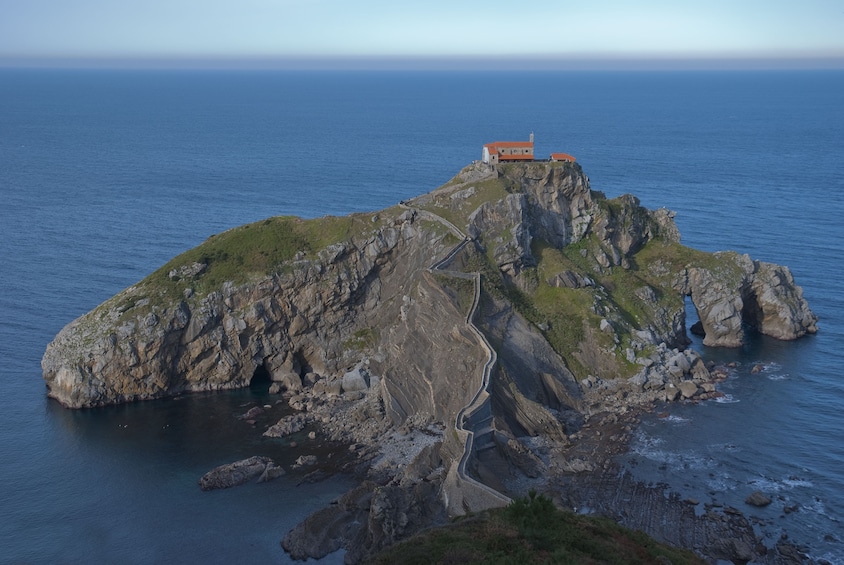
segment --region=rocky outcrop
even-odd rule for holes
[[[269,481],[285,474],[285,470],[268,457],[256,456],[217,467],[202,476],[199,481],[200,488],[204,491],[227,488],[244,484],[257,478],[259,483]]]
[[[745,503],[749,505],[759,507],[763,507],[768,505],[772,502],[771,498],[766,495],[760,491],[755,491],[746,497]]]
[[[735,253],[719,253],[720,264],[714,269],[699,267],[688,268],[682,275],[682,281],[679,288],[682,293],[691,297],[700,318],[705,345],[714,346],[737,347],[744,343],[746,330],[750,329],[783,340],[792,340],[817,331],[817,318],[811,311],[802,295],[802,289],[795,285],[791,271],[786,267],[753,260],[747,255],[739,255]]]
[[[611,200],[592,190],[578,165],[571,163],[528,163],[496,166],[472,164],[441,188],[378,214],[314,220],[269,219],[216,236],[64,328],[48,347],[42,362],[49,395],[71,409],[158,398],[186,392],[244,387],[261,380],[299,413],[282,419],[263,433],[272,442],[312,426],[323,438],[350,445],[369,481],[289,534],[283,543],[295,558],[320,557],[342,546],[351,562],[461,510],[460,485],[473,482],[488,490],[508,490],[520,477],[539,478],[555,467],[585,474],[595,467],[580,456],[556,462],[554,454],[577,441],[585,421],[598,413],[619,413],[656,401],[696,400],[715,396],[717,377],[687,345],[684,298],[690,296],[698,310],[707,345],[737,346],[750,329],[784,340],[816,331],[816,320],[788,269],[732,253],[710,254],[683,248],[671,211],[649,211],[630,195]],[[261,459],[202,478],[212,488],[228,487],[267,463]],[[449,272],[432,267],[447,255]],[[320,463],[302,459],[303,470]],[[465,421],[456,419],[471,404]]]
[[[519,191],[508,194],[500,200],[483,202],[468,218],[467,234],[491,249],[494,261],[502,272],[512,277],[518,275],[523,269],[537,265],[530,246],[534,240],[542,240],[560,248],[583,239],[598,211],[588,187],[588,180],[577,169],[561,168],[549,168],[543,165],[528,164],[521,167],[505,169],[504,178],[508,187],[519,187]]]
[[[50,395],[71,408],[164,397],[186,391],[215,390],[247,386],[259,372],[268,375],[278,390],[302,391],[305,374],[341,376],[362,359],[371,358],[384,381],[390,417],[397,423],[419,410],[441,417],[454,411],[453,395],[429,394],[431,375],[469,369],[467,351],[443,358],[440,353],[462,340],[470,350],[476,346],[473,337],[460,328],[458,311],[442,312],[443,285],[424,270],[449,247],[448,234],[408,209],[380,212],[369,227],[317,250],[301,251],[266,274],[254,273],[244,282],[225,282],[200,294],[196,289],[215,267],[191,259],[167,269],[167,279],[178,288],[166,295],[147,279],[65,327],[47,348],[42,364]],[[557,354],[571,355],[597,377],[606,378],[617,366],[615,352],[600,346],[599,331],[618,339],[628,334],[632,355],[663,342],[676,347],[686,343],[682,302],[663,300],[666,294],[690,295],[699,312],[707,345],[739,346],[747,327],[784,340],[816,331],[816,320],[788,269],[732,253],[715,254],[699,264],[669,265],[672,286],[642,285],[634,294],[646,316],[634,323],[601,280],[616,269],[657,272],[655,265],[635,265],[637,253],[655,239],[674,244],[680,240],[670,212],[645,210],[632,195],[609,201],[591,190],[579,167],[533,163],[496,169],[466,168],[455,182],[413,201],[413,205],[437,213],[446,199],[449,214],[465,217],[468,233],[509,282],[529,292],[541,283],[565,289],[593,289],[596,312],[604,316],[599,328],[587,329],[581,348]],[[534,256],[537,243],[559,249],[576,244],[581,247],[582,265],[553,271],[544,282],[531,275],[541,260]],[[408,348],[439,354],[405,359],[389,352]],[[343,387],[362,387],[360,373],[343,376]]]
[[[443,246],[440,236],[424,228],[409,214],[398,215],[357,239],[336,243],[310,255],[300,254],[279,271],[239,284],[225,283],[203,296],[162,300],[149,282],[133,286],[92,312],[69,324],[49,345],[42,362],[50,396],[73,408],[157,398],[187,391],[216,390],[246,387],[259,370],[288,390],[301,390],[304,373],[333,374],[356,362],[370,343],[355,343],[355,333],[378,334],[373,328],[385,329],[401,316],[401,309],[419,283],[414,280]]]

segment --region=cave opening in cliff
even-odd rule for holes
[[[688,340],[690,334],[702,338],[706,336],[701,322],[697,308],[689,295],[684,296],[685,316],[685,323],[686,337]]]
[[[256,367],[256,368],[250,381],[250,391],[267,392],[272,382],[271,376],[264,363]]]
[[[302,351],[296,350],[293,355],[293,371],[301,377],[303,377],[308,373],[313,372],[313,369],[305,355]]]

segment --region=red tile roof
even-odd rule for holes
[[[551,160],[566,161],[576,161],[575,157],[566,153],[551,153]]]
[[[533,142],[525,142],[521,141],[513,142],[503,142],[499,141],[486,144],[483,146],[491,149],[495,149],[508,147],[527,148],[533,148],[534,144]]]

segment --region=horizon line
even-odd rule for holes
[[[720,57],[714,56],[664,57],[595,55],[578,57],[532,56],[486,57],[480,56],[313,56],[283,57],[225,57],[221,56],[193,57],[0,57],[0,68],[32,69],[175,70],[257,70],[372,71],[639,71],[728,70],[844,70],[844,55],[794,56],[781,55]]]

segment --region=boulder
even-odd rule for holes
[[[245,413],[238,418],[245,420],[254,420],[258,416],[264,413],[264,408],[257,406],[251,408]]]
[[[684,381],[679,384],[679,390],[683,397],[684,398],[692,398],[698,391],[698,386],[692,381]]]
[[[550,286],[560,288],[573,288],[594,287],[595,285],[594,281],[590,278],[570,270],[565,270],[547,279],[547,282]]]
[[[199,481],[200,488],[204,491],[233,487],[243,484],[257,477],[261,477],[270,466],[278,467],[271,458],[259,456],[256,456],[216,467],[201,477]]]
[[[307,417],[302,414],[294,414],[281,419],[275,424],[266,430],[263,435],[267,437],[273,437],[278,438],[285,437],[298,432],[305,428],[307,421]]]
[[[301,376],[299,374],[292,372],[283,372],[278,375],[274,375],[273,380],[281,384],[283,389],[289,392],[298,392],[302,391],[303,387]]]
[[[748,496],[745,501],[746,504],[758,507],[763,507],[769,505],[772,501],[770,498],[760,491],[755,491]]]
[[[673,375],[679,378],[688,373],[691,367],[688,359],[684,353],[678,352],[669,358],[667,364],[667,370]]]
[[[305,455],[298,457],[293,467],[295,469],[302,469],[300,468],[316,465],[318,461],[317,457],[314,455]]]
[[[353,392],[366,391],[369,387],[369,373],[364,369],[360,368],[356,368],[351,371],[345,373],[342,378],[342,384],[341,384],[343,392]]]
[[[672,402],[678,399],[682,392],[678,388],[673,385],[667,385],[664,390],[664,397],[667,402]]]

